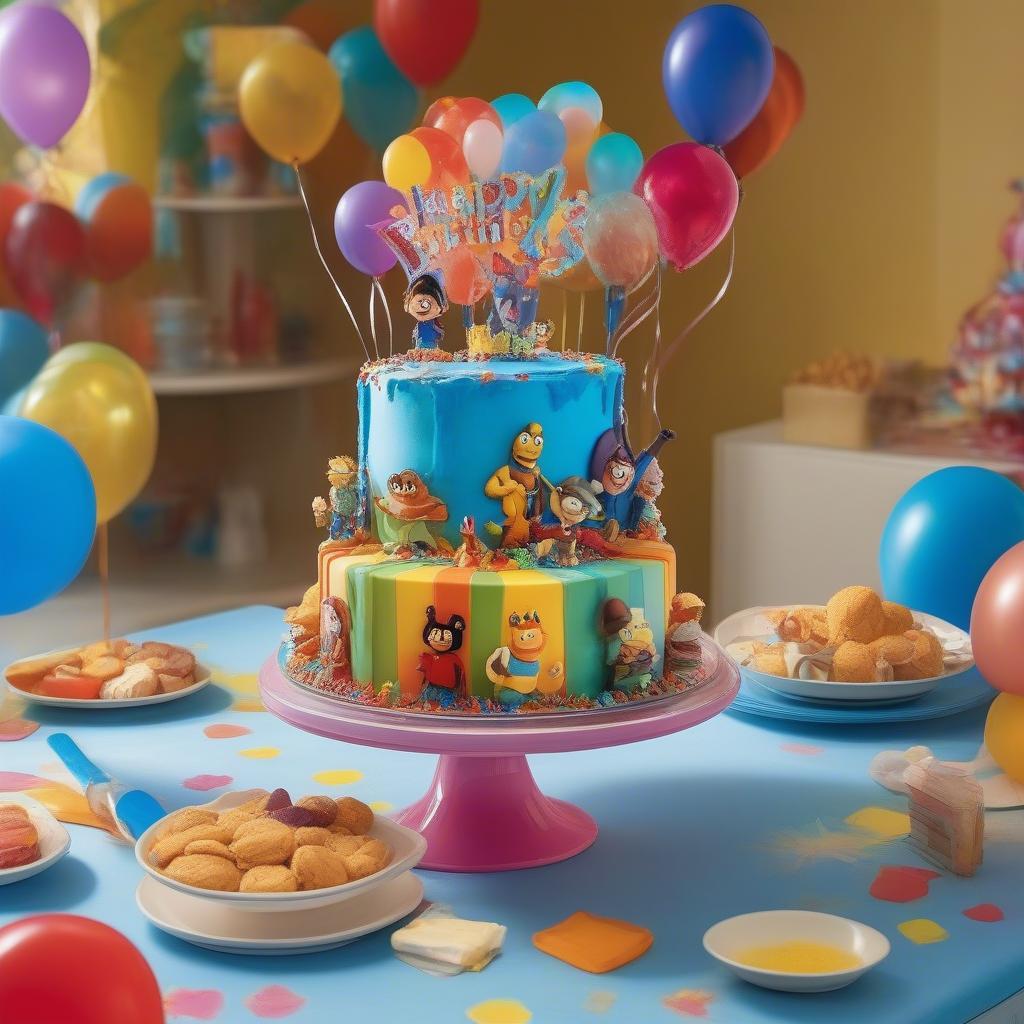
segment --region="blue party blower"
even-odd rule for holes
[[[100,817],[112,821],[127,841],[134,842],[153,824],[167,813],[152,796],[140,790],[129,790],[108,775],[88,758],[68,734],[58,733],[48,736],[48,744],[83,788],[90,807]]]

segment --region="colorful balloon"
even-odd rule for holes
[[[723,147],[726,158],[739,178],[746,177],[765,164],[781,147],[802,115],[804,104],[804,89],[802,77],[796,64],[788,54],[776,46],[774,76],[768,96],[756,116],[739,135]]]
[[[984,732],[984,745],[1001,770],[1014,781],[1024,784],[1024,697],[1014,693],[1003,692],[999,694],[990,706]]]
[[[0,508],[0,616],[30,609],[58,593],[76,577],[88,557],[96,527],[96,501],[91,477],[81,457],[65,439],[51,429],[26,419],[0,415],[0,491],[4,496]],[[3,959],[3,930],[0,930],[0,993],[8,965]],[[12,1008],[0,994],[0,1003],[8,1013]]]
[[[457,102],[457,97],[448,95],[440,98],[429,105],[425,113],[421,122],[423,126],[432,127],[438,127],[438,123],[445,112]]]
[[[450,301],[465,306],[472,306],[486,295],[492,289],[492,281],[480,261],[467,246],[458,246],[439,257],[443,276],[443,281],[446,295]]]
[[[57,311],[70,297],[87,271],[87,246],[84,231],[75,216],[65,208],[49,202],[31,201],[21,206],[15,214],[6,238],[4,255],[9,279],[19,297],[31,315],[44,324],[51,324]]]
[[[375,150],[382,153],[389,143],[412,125],[419,102],[418,90],[399,70],[385,52],[372,28],[365,25],[343,35],[335,41],[328,52],[328,58],[341,79],[347,120],[358,135]]]
[[[661,149],[645,162],[633,190],[644,199],[650,209],[657,227],[661,254],[676,270],[683,271],[696,264],[713,250],[730,230],[738,206],[739,192],[736,178],[728,164],[713,150],[695,143],[677,143]]]
[[[566,112],[573,109],[581,110],[595,127],[600,124],[603,116],[603,104],[599,94],[589,84],[579,81],[571,81],[558,84],[547,90],[536,105],[539,110],[551,112],[560,117]]]
[[[109,282],[121,278],[140,266],[151,257],[153,245],[153,213],[149,195],[146,190],[125,175],[107,172],[94,178],[79,192],[74,210],[84,226],[90,275],[100,281]]]
[[[1024,696],[1024,541],[1011,548],[999,557],[984,577],[974,599],[970,623],[972,647],[977,667],[988,683],[998,690]],[[1024,735],[1020,740],[1024,747]]]
[[[536,110],[512,124],[505,133],[502,167],[505,172],[520,172],[536,175],[559,164],[565,151],[566,143],[565,127],[557,116],[549,111]]]
[[[101,922],[76,915],[50,914],[23,917],[0,929],[0,1002],[7,1020],[49,1024],[113,1024],[116,1020],[136,1024],[164,1024],[165,1018],[161,991],[151,968],[140,952],[125,936]]]
[[[73,445],[87,465],[95,487],[98,523],[105,523],[122,510],[139,493],[149,477],[155,459],[157,436],[157,406],[147,377],[137,365],[130,368],[121,361],[129,358],[115,352],[101,359],[70,355],[76,346],[69,346],[65,354],[57,353],[30,385],[21,406],[21,416],[55,429]]]
[[[365,181],[352,186],[343,194],[336,207],[334,218],[334,231],[339,248],[348,262],[362,273],[378,278],[392,268],[398,260],[395,254],[381,239],[376,229],[381,223],[394,219],[393,208],[404,208],[406,201],[402,193],[380,181]]]
[[[15,304],[17,300],[16,294],[7,278],[4,257],[6,238],[15,214],[20,207],[32,200],[32,193],[26,188],[15,182],[0,183],[0,307],[7,307]]]
[[[389,186],[407,193],[414,185],[424,186],[430,177],[432,168],[430,156],[422,142],[410,134],[398,136],[387,148],[382,156],[382,170],[385,183]]]
[[[644,163],[643,154],[638,144],[629,136],[622,133],[613,132],[597,139],[590,148],[586,163],[586,173],[591,192],[596,196],[614,192],[631,191]]]
[[[42,368],[50,354],[47,333],[39,324],[20,311],[5,309],[0,311],[0,405],[4,404],[29,383]]]
[[[88,50],[80,32],[64,14],[53,7],[30,3],[19,3],[0,12],[0,115],[24,142],[43,148],[55,146],[76,121],[84,105],[89,89],[91,71]]]
[[[536,111],[537,107],[530,98],[522,94],[510,93],[498,97],[492,101],[491,106],[497,113],[502,123],[503,129],[507,131],[511,124]]]
[[[492,178],[500,168],[504,141],[503,129],[487,119],[481,119],[471,123],[467,128],[462,140],[463,154],[470,172],[480,179],[484,180]]]
[[[441,112],[437,118],[435,126],[440,130],[451,136],[461,147],[466,131],[471,124],[481,120],[489,122],[497,127],[501,128],[501,119],[490,104],[483,100],[475,97],[465,97],[456,101]]]
[[[342,93],[340,81],[327,57],[312,47],[296,41],[283,41],[268,47],[248,65],[239,83],[239,111],[243,123],[256,142],[274,159],[290,164],[301,164],[313,158],[324,147],[334,130],[342,112]]]
[[[1003,475],[978,467],[959,466],[942,469],[919,480],[899,499],[889,516],[881,538],[879,559],[883,586],[887,598],[934,615],[965,629],[969,628],[972,604],[984,577],[1002,554],[1024,539],[1024,491]]]
[[[433,85],[445,78],[461,60],[475,32],[479,16],[479,0],[374,0],[374,27],[383,46],[397,66],[415,83],[422,86]]]
[[[585,255],[596,275],[605,286],[620,288],[627,292],[636,287],[654,267],[658,258],[658,234],[652,215],[642,198],[630,192],[618,192],[592,198],[583,233]]]
[[[686,132],[697,142],[720,146],[734,138],[748,125],[763,105],[772,83],[774,58],[769,36],[760,21],[745,9],[729,4],[714,4],[700,8],[683,18],[672,31],[665,48],[662,69],[664,91],[675,116]]]

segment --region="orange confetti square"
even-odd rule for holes
[[[620,920],[602,917],[581,911],[573,914],[562,922],[534,934],[533,943],[539,950],[582,970],[592,973],[605,973],[616,969],[642,956],[653,945],[653,933],[644,927]]]

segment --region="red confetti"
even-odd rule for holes
[[[278,1019],[288,1016],[296,1012],[305,1004],[306,1000],[286,987],[279,985],[268,985],[246,998],[245,1005],[256,1017]]]
[[[201,774],[188,778],[181,783],[183,787],[191,790],[202,791],[207,791],[227,786],[233,782],[233,777],[226,775],[219,775]]]
[[[997,905],[990,903],[983,903],[966,909],[962,912],[964,916],[972,920],[981,922],[992,923],[1000,921],[1004,919],[1004,913]]]
[[[941,877],[939,872],[923,868],[904,866],[883,866],[878,872],[869,889],[870,895],[877,899],[898,903],[910,902],[928,896],[928,884],[933,879]]]
[[[215,1019],[223,1008],[224,998],[221,992],[212,989],[198,990],[179,988],[166,993],[164,997],[164,1007],[168,1017],[180,1017],[206,1021]]]
[[[38,723],[20,718],[12,718],[0,723],[0,742],[8,742],[21,740],[35,732],[39,727]]]
[[[818,755],[822,753],[824,748],[814,745],[795,742],[788,742],[780,745],[780,749],[786,752],[799,755],[812,756]]]
[[[251,733],[251,729],[243,726],[225,723],[216,723],[205,727],[203,731],[208,738],[217,739],[233,738],[243,736]]]

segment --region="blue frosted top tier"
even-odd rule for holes
[[[385,494],[388,476],[410,468],[417,472],[434,495],[448,504],[448,522],[430,525],[456,546],[460,543],[459,526],[463,516],[473,515],[481,538],[486,521],[503,521],[500,503],[485,496],[484,485],[495,470],[508,463],[513,440],[528,423],[539,422],[544,429],[544,445],[539,467],[545,478],[556,483],[574,474],[589,478],[590,458],[598,437],[611,426],[622,429],[623,367],[619,362],[596,356],[586,361],[550,354],[527,360],[494,358],[485,361],[413,362],[371,368],[359,382],[359,454],[373,497]]]

